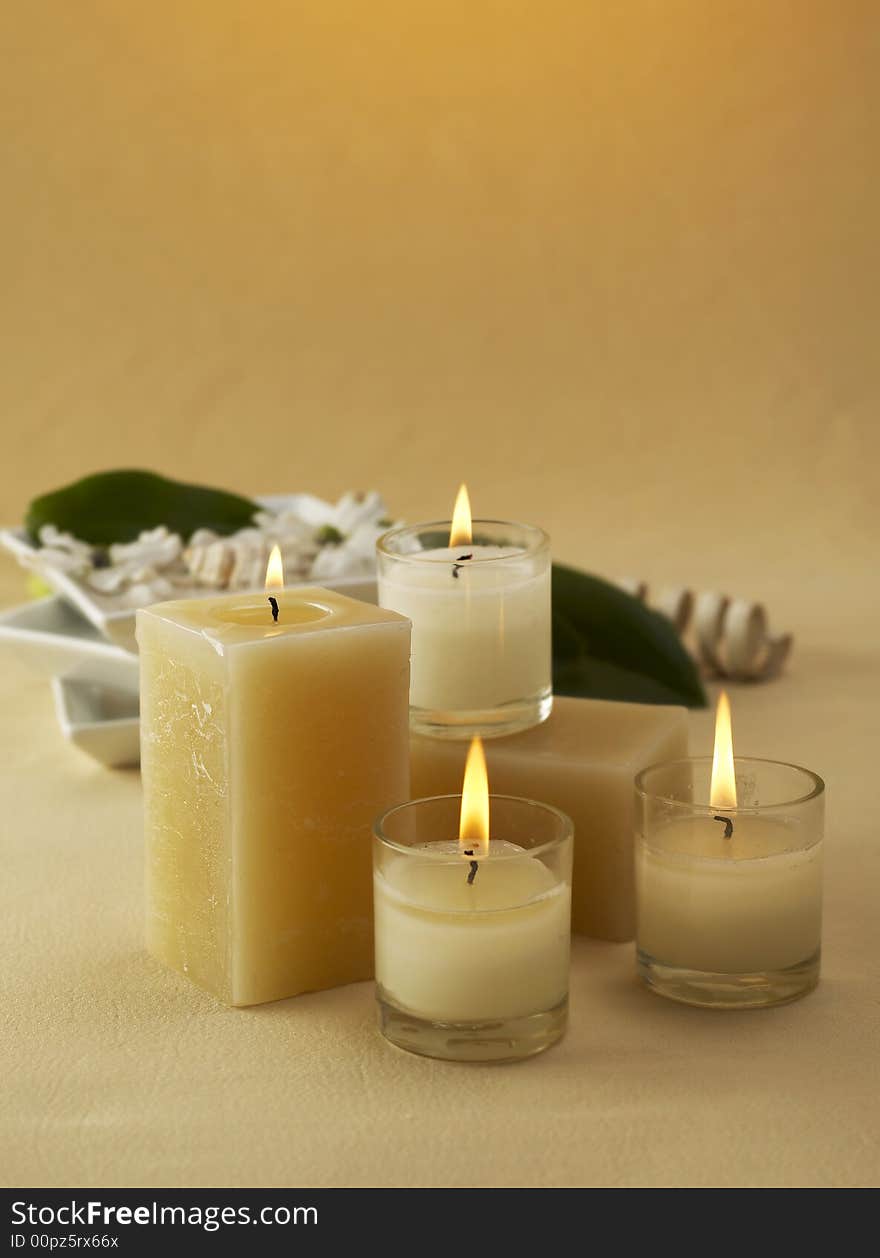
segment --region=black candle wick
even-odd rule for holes
[[[479,866],[477,860],[472,860],[469,862],[470,870],[467,879],[468,885],[473,885]],[[466,849],[462,853],[467,856],[473,856],[473,849]]]
[[[268,601],[271,607],[272,612],[273,622],[277,623],[279,614],[278,604],[276,598],[272,596],[268,596]]]
[[[712,819],[723,823],[725,827],[723,838],[725,839],[730,839],[733,834],[733,820],[727,816],[715,815]]]

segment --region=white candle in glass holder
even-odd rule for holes
[[[637,827],[635,853],[638,963],[641,976],[657,992],[688,1003],[735,1007],[780,1003],[810,990],[818,982],[821,934],[824,783],[808,770],[778,762],[733,757],[729,707],[723,694],[719,704],[714,759],[674,761],[648,769],[636,777]]]
[[[376,921],[376,971],[383,988],[400,1007],[422,1018],[445,1023],[470,1022],[522,1017],[557,1007],[568,991],[570,888],[556,881],[547,867],[516,844],[492,840],[474,884],[468,885],[457,841],[437,842],[425,849],[421,862],[405,856],[387,863],[374,885]]]
[[[468,758],[462,795],[427,798],[394,808],[376,822],[374,850],[374,897],[377,996],[384,1035],[402,1048],[453,1059],[503,1060],[539,1052],[561,1037],[566,1025],[570,938],[571,886],[571,821],[556,809],[524,799],[489,795],[485,761],[479,740],[474,741]],[[490,799],[495,827],[508,837],[489,840]],[[433,836],[448,832],[458,822],[459,840]]]
[[[637,843],[636,877],[639,902],[638,939],[641,951],[665,964],[703,972],[747,974],[784,970],[816,955],[821,933],[822,847],[820,840],[802,849],[803,837],[795,823],[739,814],[735,826],[735,840],[724,840],[722,828],[710,816],[694,817],[663,825]]]
[[[549,715],[552,700],[551,583],[549,540],[541,530],[513,523],[479,520],[472,523],[466,491],[462,485],[451,526],[441,523],[394,530],[380,539],[378,550],[379,604],[409,618],[412,623],[411,716],[414,727],[435,736],[463,737],[511,733],[538,723]]]

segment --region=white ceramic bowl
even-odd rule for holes
[[[0,643],[35,671],[50,677],[57,675],[123,689],[136,694],[138,687],[138,660],[135,654],[107,641],[89,620],[62,598],[56,595],[26,603],[0,614]]]
[[[58,723],[65,738],[85,753],[106,766],[117,768],[138,766],[140,758],[139,725],[139,701],[137,692],[122,690],[92,682],[56,677],[51,680]]]
[[[39,561],[39,548],[34,545],[23,527],[0,530],[0,544],[25,567],[35,572],[62,599],[80,612],[83,618],[94,626],[101,638],[130,652],[136,652],[135,631],[135,609],[119,607],[119,598],[99,594],[77,578]],[[305,522],[318,527],[332,519],[333,505],[311,494],[259,495],[256,500],[260,505],[271,510],[294,509]],[[191,589],[183,587],[173,597],[207,597],[216,592],[194,585]]]

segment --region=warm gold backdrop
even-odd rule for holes
[[[45,680],[0,659],[0,953],[13,959],[0,1029],[0,1157],[8,1182],[24,1185],[657,1184],[877,1184],[878,850],[876,821],[878,464],[878,137],[880,6],[873,0],[498,0],[300,0],[12,0],[0,8],[2,154],[0,521],[17,519],[32,494],[97,467],[138,463],[251,491],[377,485],[408,519],[446,512],[459,477],[468,476],[478,512],[520,515],[549,527],[557,554],[591,567],[767,598],[777,627],[796,631],[795,655],[781,680],[732,690],[738,751],[805,762],[829,781],[824,977],[816,994],[786,1010],[721,1019],[659,1001],[636,988],[630,947],[575,940],[571,1033],[540,1063],[472,1072],[395,1053],[376,1035],[366,983],[255,1010],[225,1012],[143,956],[140,777],[106,770],[64,744]],[[710,747],[711,711],[690,716],[692,750]],[[20,573],[0,566],[0,604],[21,598]]]
[[[16,520],[32,494],[96,467],[139,463],[252,491],[307,488],[330,495],[357,484],[378,485],[409,519],[447,511],[457,479],[468,476],[478,511],[538,519],[554,533],[558,554],[597,568],[700,581],[758,570],[744,593],[761,593],[792,567],[797,575],[869,559],[876,536],[878,257],[877,107],[880,10],[871,0],[692,0],[519,3],[185,0],[132,6],[104,0],[37,0],[4,9],[5,184],[0,206],[4,290],[0,406],[9,441],[0,482],[0,519]]]

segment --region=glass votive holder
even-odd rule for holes
[[[656,993],[684,1003],[715,1008],[741,1008],[777,1005],[804,995],[817,985],[820,967],[824,782],[811,771],[786,763],[735,757],[737,807],[721,809],[710,804],[711,757],[674,761],[648,768],[636,777],[635,857],[637,918],[637,964],[639,976]]]
[[[408,617],[412,623],[410,711],[412,728],[433,737],[465,738],[503,736],[536,725],[548,717],[552,704],[551,563],[549,537],[537,527],[492,520],[473,520],[473,542],[449,547],[450,522],[435,522],[391,530],[377,541],[379,605]]]
[[[570,947],[572,824],[568,817],[551,806],[513,797],[490,795],[492,837],[487,853],[475,861],[457,838],[462,795],[447,795],[413,801],[390,810],[375,822],[373,848],[376,986],[380,1030],[396,1046],[418,1054],[457,1061],[510,1062],[542,1052],[563,1037],[567,1023]]]

